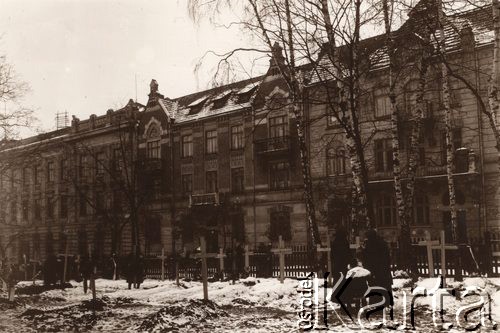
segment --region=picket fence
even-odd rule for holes
[[[232,255],[228,253],[225,259],[224,272],[220,271],[219,258],[207,258],[208,276],[212,279],[218,279],[231,276],[234,268],[238,274],[242,274],[254,277],[280,277],[279,256],[268,251],[264,252],[255,251],[249,257],[249,268],[244,271],[243,256],[239,256],[233,259]],[[471,239],[470,251],[467,247],[465,251],[472,252],[481,273],[493,276],[500,276],[500,234],[492,234],[490,244]],[[286,278],[293,278],[305,275],[313,271],[310,255],[305,245],[296,245],[291,247],[293,253],[285,254],[285,265],[284,273]],[[177,269],[179,278],[192,279],[199,279],[201,275],[201,262],[198,258],[177,258],[177,266],[173,258],[165,260],[165,278],[175,278]],[[429,276],[429,269],[426,246],[416,245],[421,239],[413,239],[412,251],[419,276]],[[156,254],[145,258],[146,275],[150,278],[161,279],[161,263]],[[456,272],[455,267],[458,250],[446,250],[446,275],[450,277],[455,276]],[[400,264],[399,249],[397,244],[390,244],[391,266],[393,272],[399,270]],[[471,260],[467,260],[462,263],[462,276],[477,275],[476,263]],[[442,275],[441,266],[441,254],[439,249],[433,249],[433,270],[435,276]],[[327,268],[327,255],[322,251],[319,262],[325,272]],[[490,257],[485,246],[491,246]],[[352,254],[356,256],[356,249],[352,249]]]

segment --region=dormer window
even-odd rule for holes
[[[237,103],[240,103],[238,104],[249,102],[254,93],[258,87],[258,85],[254,85],[252,84],[245,87],[237,92]]]
[[[224,107],[227,103],[231,95],[231,90],[227,91],[226,91],[214,97],[213,102],[213,107],[214,109],[218,109]]]
[[[190,108],[189,115],[193,115],[199,113],[203,107],[207,99],[207,97],[205,96],[194,101],[188,105],[189,110]]]

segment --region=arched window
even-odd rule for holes
[[[329,148],[327,151],[327,176],[334,176],[346,174],[346,154],[344,148]]]

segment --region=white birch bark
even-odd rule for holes
[[[449,199],[449,206],[451,218],[451,226],[453,241],[457,243],[457,215],[456,206],[455,185],[453,176],[454,154],[452,140],[452,113],[448,70],[444,59],[441,64],[442,88],[442,96],[445,114],[446,161],[446,170]],[[445,23],[446,24],[441,1],[439,1],[438,14],[440,27],[439,28],[439,41],[441,57],[446,58],[446,45],[444,29]]]
[[[356,105],[359,105],[358,99],[359,95],[356,90],[356,86],[359,86],[359,75],[354,78],[354,86],[350,94],[345,93],[345,87],[337,87],[341,92],[335,96],[337,100],[333,101],[335,105],[345,108],[343,114],[348,115],[348,121],[346,122],[344,130],[346,134],[346,146],[351,168],[352,178],[353,184],[351,217],[353,222],[356,227],[371,228],[372,224],[369,217],[368,208],[367,191],[363,178],[362,165],[363,151],[357,148],[355,137],[361,135],[358,125],[355,120]],[[330,13],[327,0],[321,0],[321,11],[328,40],[328,53],[329,59],[335,68],[342,68],[336,53],[336,45],[334,29],[331,22]],[[359,34],[359,13],[358,11],[356,23],[357,27],[355,34]],[[346,95],[350,95],[354,103],[349,104],[345,99]],[[353,63],[356,64],[357,60],[357,50],[355,45]],[[359,0],[355,4],[360,5]]]
[[[492,2],[494,34],[494,42],[492,68],[489,83],[489,88],[488,101],[490,109],[490,113],[488,115],[489,122],[495,137],[498,154],[498,158],[499,170],[500,168],[500,129],[498,126],[498,118],[500,115],[500,92],[499,88],[500,66],[499,48],[500,46],[500,4],[498,0],[493,0]]]

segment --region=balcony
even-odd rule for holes
[[[278,153],[289,152],[291,147],[290,142],[290,136],[284,136],[282,137],[277,137],[258,140],[254,142],[256,153],[261,154],[267,154]]]
[[[214,206],[218,206],[220,202],[219,193],[207,193],[205,194],[196,194],[190,195],[189,200],[189,205],[190,207],[195,206],[203,206],[207,205]]]

